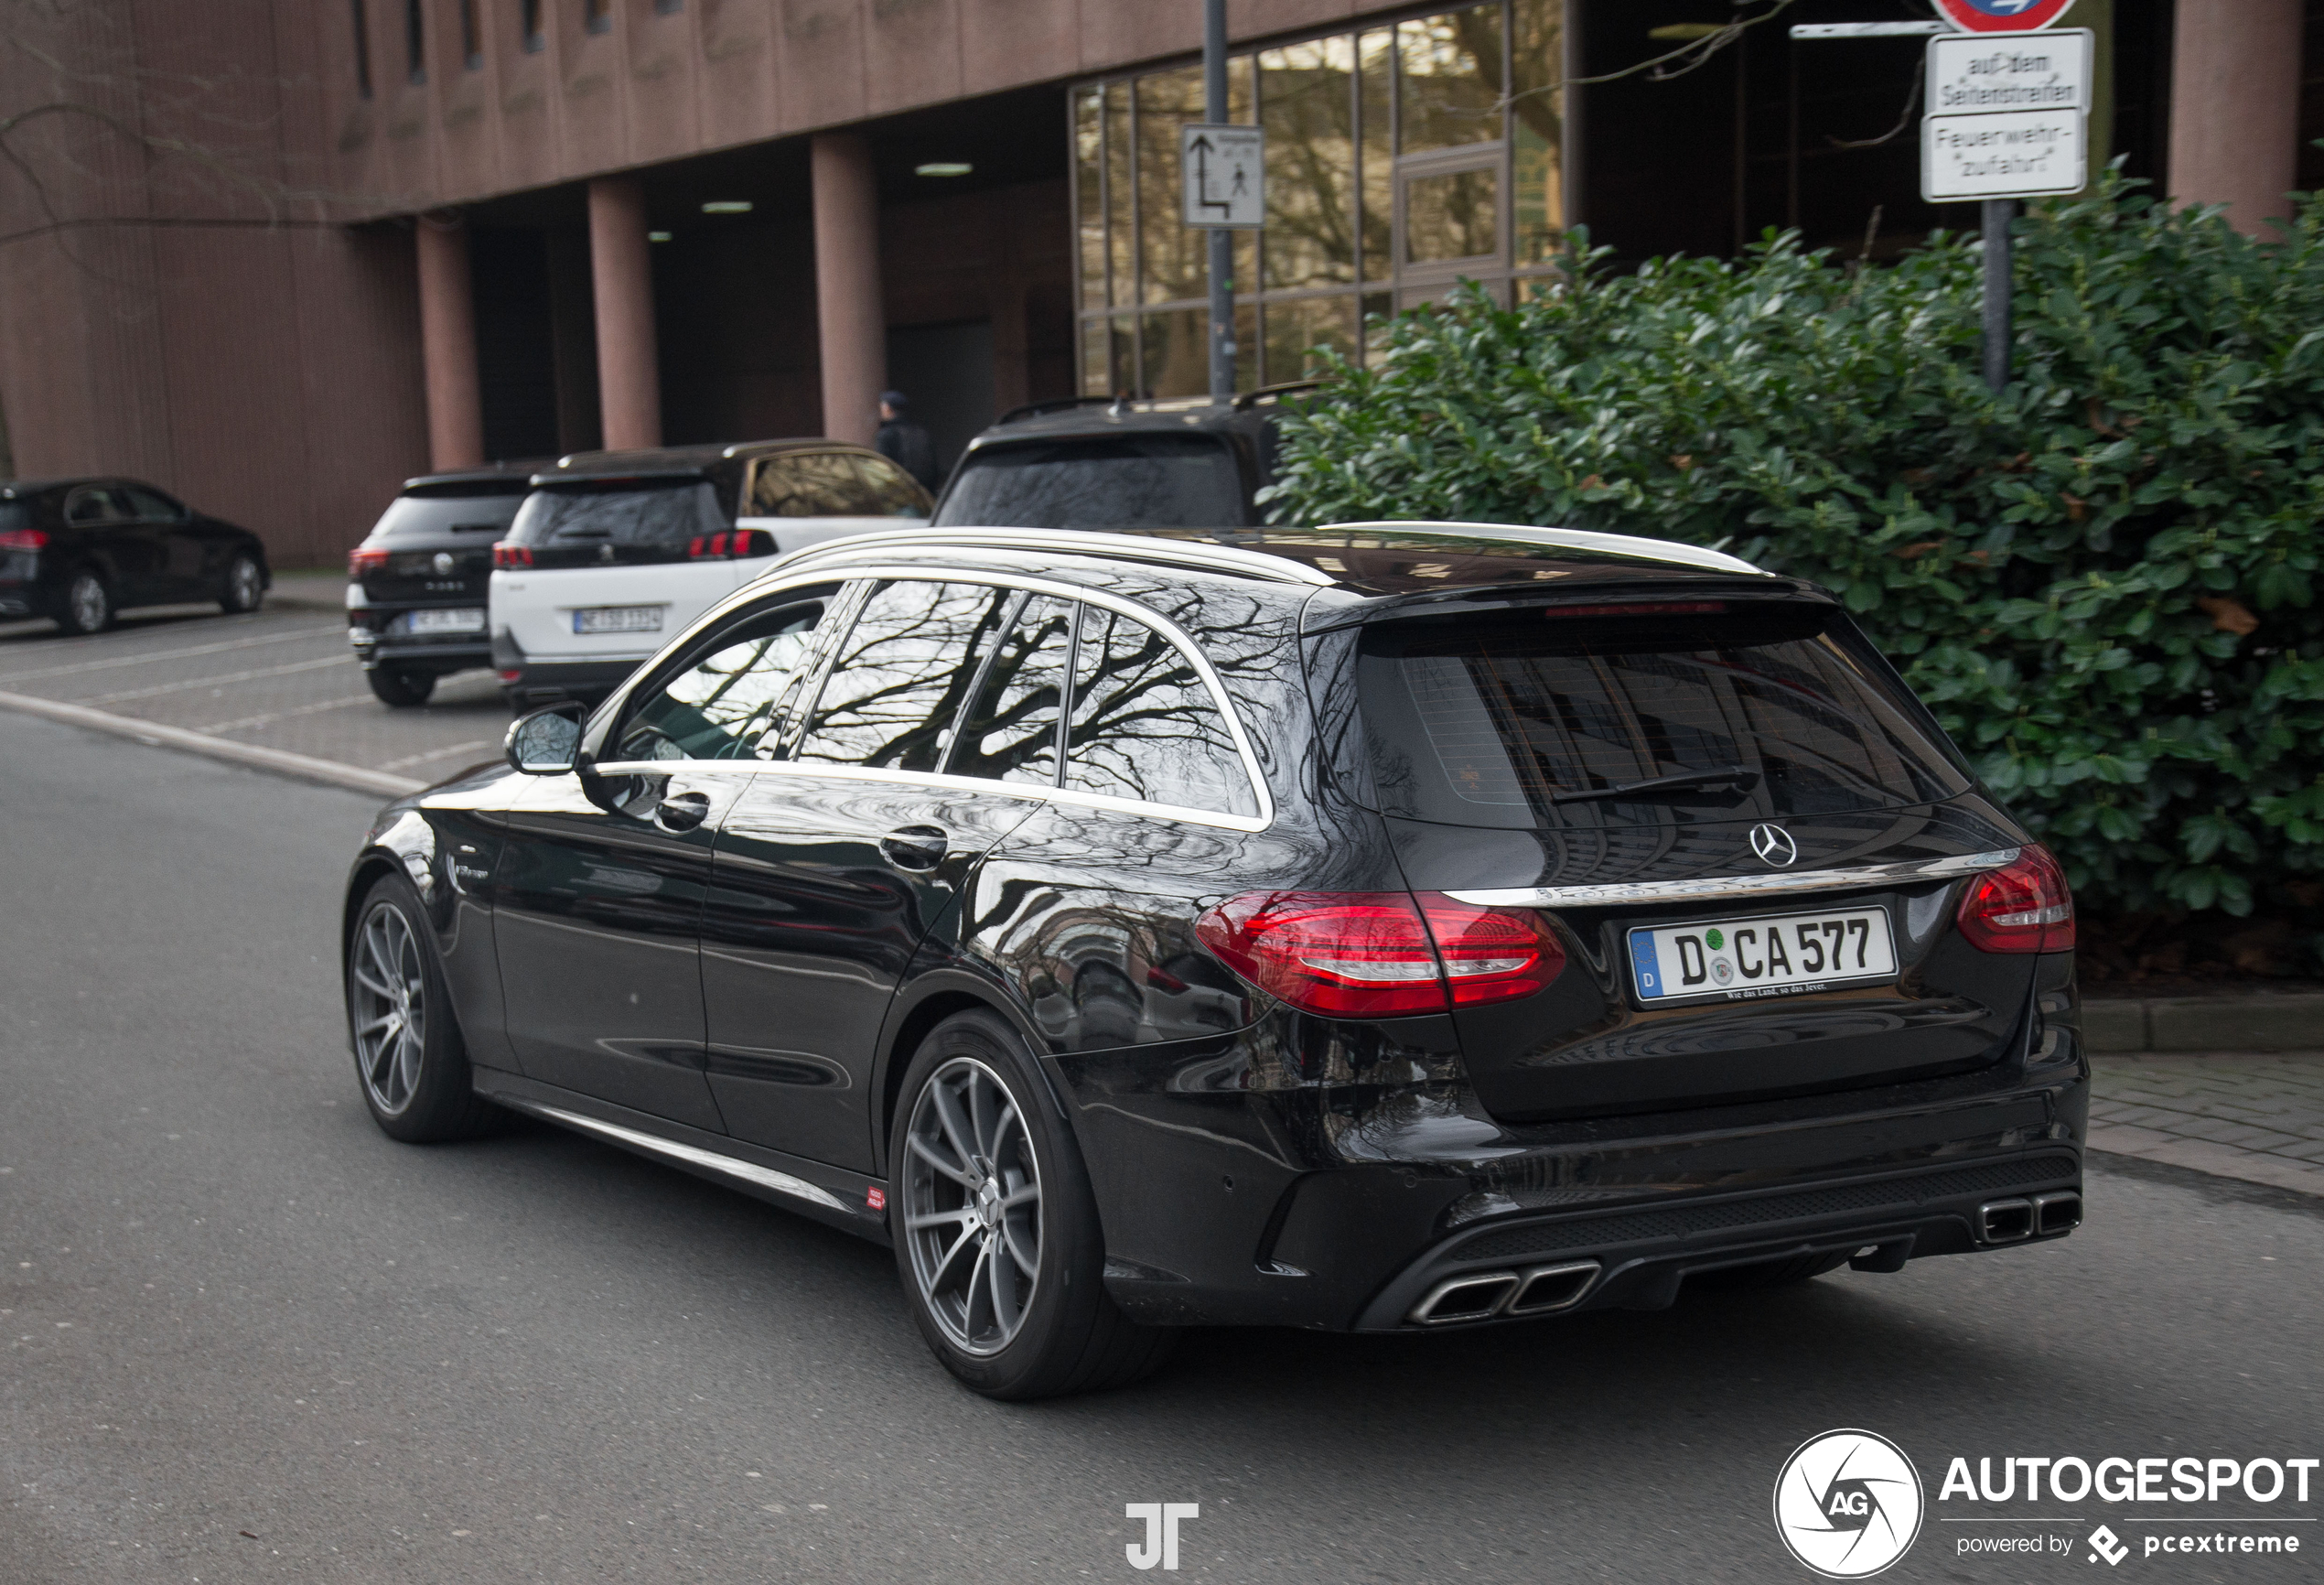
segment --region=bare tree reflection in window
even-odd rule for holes
[[[1064,786],[1071,789],[1180,807],[1248,815],[1257,813],[1255,800],[1221,714],[1191,662],[1155,629],[1109,609],[1084,606],[1074,665],[1074,692]]]
[[[1005,620],[1013,591],[974,585],[898,582],[882,585],[866,603],[842,645],[794,758],[802,761],[933,772],[941,760],[944,732],[952,728],[975,675],[977,660]]]
[[[616,757],[622,760],[773,758],[783,734],[785,706],[798,681],[823,606],[815,601],[757,618],[716,649],[649,695],[622,725]]]
[[[1070,603],[1049,597],[1029,597],[997,648],[946,767],[952,773],[1051,786],[1057,779],[1059,729],[1073,611]]]

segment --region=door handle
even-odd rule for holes
[[[948,836],[942,829],[930,825],[914,825],[897,829],[880,839],[878,847],[892,866],[909,871],[924,871],[933,869],[943,861],[948,846]]]
[[[656,812],[656,821],[667,829],[676,832],[691,830],[702,825],[710,812],[710,800],[707,794],[696,791],[671,795],[661,802]]]

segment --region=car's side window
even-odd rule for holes
[[[854,626],[838,646],[826,681],[793,757],[802,762],[935,771],[984,651],[1005,620],[1014,591],[971,584],[900,581],[883,584],[867,598]]]
[[[918,483],[899,467],[885,457],[848,453],[845,458],[854,467],[859,480],[857,498],[851,509],[851,514],[880,516],[925,517],[932,505]]]
[[[1064,787],[1074,790],[1180,807],[1242,815],[1258,814],[1255,795],[1218,704],[1190,660],[1157,631],[1134,619],[1094,605],[1083,605],[1073,667],[1073,686]]]
[[[762,458],[757,464],[746,515],[794,518],[857,515],[851,500],[859,491],[858,478],[847,455],[830,452],[792,452]]]
[[[76,525],[95,525],[123,521],[126,514],[119,508],[114,491],[100,488],[87,488],[75,492],[69,500],[66,513],[68,522]]]
[[[631,704],[615,738],[611,757],[617,760],[772,759],[778,755],[812,647],[814,629],[825,607],[818,599],[757,614],[712,640],[708,651]]]
[[[178,521],[183,514],[176,503],[155,491],[134,487],[125,487],[117,492],[129,512],[141,522],[170,523]]]
[[[1041,785],[1056,784],[1060,723],[1075,606],[1050,596],[1028,596],[995,649],[945,767],[951,773]]]

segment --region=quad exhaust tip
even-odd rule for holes
[[[1598,1261],[1588,1260],[1524,1269],[1470,1273],[1447,1278],[1431,1288],[1408,1314],[1408,1322],[1425,1327],[1485,1321],[1498,1316],[1526,1317],[1550,1314],[1574,1307],[1589,1290],[1601,1270]]]
[[[1978,1210],[1977,1231],[1982,1242],[1991,1245],[2009,1244],[2024,1240],[2033,1234],[2036,1224],[2035,1202],[2022,1196],[1985,1203]]]
[[[2082,1218],[2082,1198],[2078,1191],[2065,1191],[2041,1194],[2034,1197],[2037,1230],[2042,1235],[2060,1235],[2071,1232],[2080,1225]]]

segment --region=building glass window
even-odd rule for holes
[[[1230,60],[1230,119],[1267,132],[1267,226],[1234,234],[1238,384],[1245,389],[1308,376],[1320,346],[1361,359],[1372,337],[1368,318],[1443,297],[1460,279],[1479,280],[1507,302],[1556,279],[1569,213],[1564,156],[1565,0],[1497,0],[1396,24],[1276,46]],[[1071,124],[1084,394],[1195,395],[1207,391],[1207,234],[1180,221],[1178,127],[1204,119],[1200,68],[1183,66],[1079,87]]]
[[[584,16],[586,32],[592,34],[604,34],[609,32],[612,25],[611,0],[584,0]]]
[[[359,95],[367,100],[373,96],[370,53],[367,13],[364,0],[350,0],[353,38],[356,78]]]
[[[425,84],[427,80],[425,66],[423,0],[405,0],[405,38],[407,59],[407,81],[414,85]]]
[[[522,34],[522,47],[526,53],[537,53],[545,49],[546,40],[543,24],[542,0],[522,0],[521,10]]]
[[[467,70],[480,70],[483,61],[480,27],[478,14],[478,0],[461,0],[459,16],[464,66]]]

